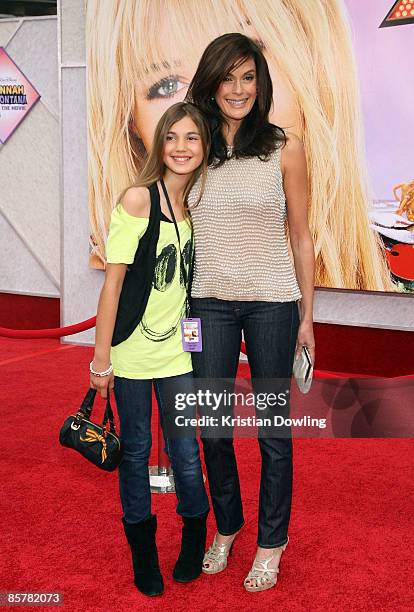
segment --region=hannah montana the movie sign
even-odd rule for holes
[[[0,142],[4,144],[40,98],[40,95],[20,70],[7,53],[4,48],[0,47]]]

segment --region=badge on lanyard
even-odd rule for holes
[[[194,318],[188,317],[181,320],[182,345],[185,352],[201,352],[202,350],[201,318]],[[166,200],[175,228],[177,236],[180,255],[180,265],[186,291],[187,314],[189,311],[189,288],[188,275],[185,266],[181,248],[179,231],[174,213],[168,194],[164,181],[160,180],[161,184]],[[190,248],[190,254],[192,249]]]
[[[181,320],[182,342],[183,350],[187,352],[202,352],[202,343],[201,322],[201,318],[186,318]]]

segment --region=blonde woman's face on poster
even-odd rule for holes
[[[141,82],[137,87],[136,107],[134,117],[134,124],[136,133],[142,140],[146,149],[150,148],[157,122],[166,109],[174,103],[184,100],[191,80],[196,70],[198,63],[183,59],[176,62],[176,67],[172,70],[167,69],[163,72],[152,73],[153,77],[145,82]],[[286,75],[282,73],[274,59],[266,55],[273,84],[274,100],[274,106],[269,117],[271,122],[294,133],[300,138],[302,137],[301,124],[298,105]]]

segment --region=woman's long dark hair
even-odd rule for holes
[[[215,95],[221,83],[228,74],[246,60],[252,58],[256,65],[257,97],[251,111],[243,120],[235,136],[233,154],[237,157],[252,157],[257,156],[262,159],[267,159],[272,152],[282,143],[286,143],[286,137],[283,129],[269,122],[269,115],[272,105],[273,88],[266,60],[259,46],[251,39],[244,35],[237,33],[229,33],[214,39],[207,47],[202,56],[195,74],[190,84],[186,99],[196,105],[204,114],[209,122],[211,133],[211,146],[209,162],[220,166],[227,158],[227,150],[222,128],[226,121],[221,112],[215,100]]]

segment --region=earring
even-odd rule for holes
[[[212,101],[216,100],[215,99],[215,97],[213,96],[209,99]]]

